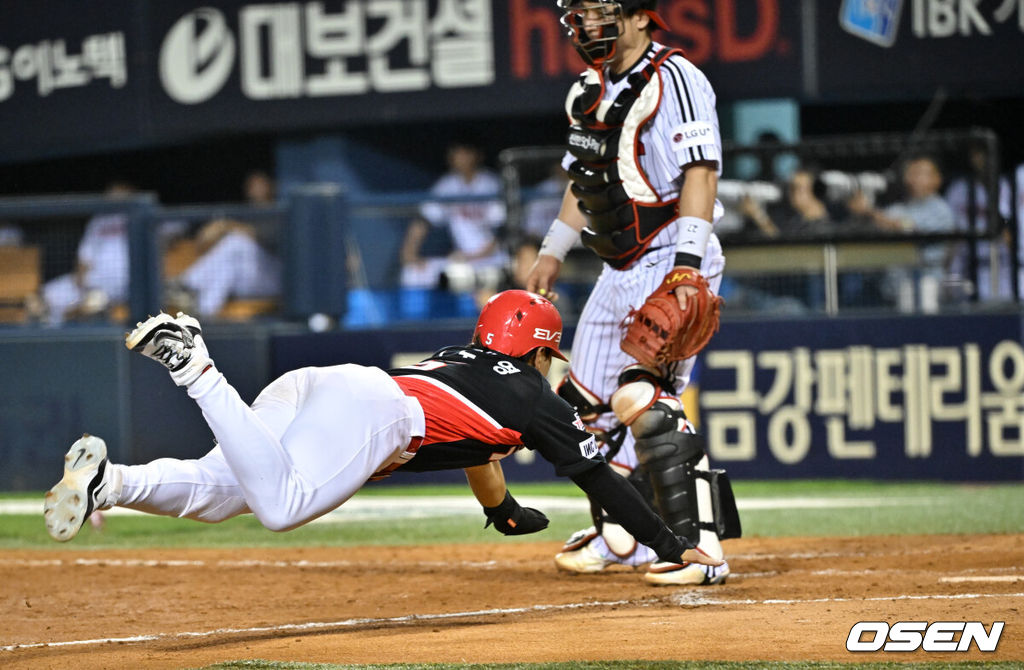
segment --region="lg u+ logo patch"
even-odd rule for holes
[[[853,624],[846,643],[847,650],[851,652],[911,652],[920,649],[929,652],[969,652],[973,641],[979,651],[991,652],[996,650],[1005,622],[995,621],[987,631],[983,622],[938,621],[930,623],[923,621],[910,621],[896,622],[890,627],[886,621],[864,621]]]

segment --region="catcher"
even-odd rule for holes
[[[117,505],[156,514],[183,517],[212,523],[250,512],[270,531],[292,530],[340,506],[368,481],[385,477],[396,470],[417,471],[463,468],[490,524],[507,536],[544,530],[549,520],[539,511],[519,505],[507,490],[498,460],[523,447],[531,448],[615,513],[622,523],[665,559],[720,563],[674,535],[625,480],[610,469],[573,409],[556,395],[543,376],[559,352],[562,324],[558,311],[547,299],[523,291],[507,291],[494,296],[481,311],[471,345],[445,348],[419,364],[390,370],[351,365],[296,369],[273,381],[249,407],[216,368],[204,342],[199,322],[186,314],[153,316],[125,336],[128,348],[161,363],[197,403],[219,444],[199,460],[165,458],[141,465],[109,464],[103,440],[87,434],[73,444],[66,456],[64,477],[45,495],[44,514],[49,534],[58,541],[72,540],[93,511]]]
[[[671,528],[717,558],[724,556],[719,539],[740,536],[739,520],[725,471],[710,469],[702,440],[686,417],[679,396],[688,384],[696,356],[718,329],[721,299],[716,295],[724,266],[723,252],[711,225],[724,213],[716,194],[722,154],[714,91],[705,76],[677,50],[652,41],[652,30],[667,27],[655,10],[655,0],[594,1],[558,0],[572,45],[589,66],[570,90],[565,106],[568,116],[568,150],[561,162],[570,179],[558,217],[551,226],[527,281],[527,288],[556,300],[553,289],[568,250],[580,239],[607,264],[583,308],[574,340],[573,364],[559,391],[600,439],[607,460],[653,502]],[[615,563],[637,566],[650,563],[644,579],[652,584],[718,584],[730,574],[728,565],[713,566],[659,561],[655,553],[628,533],[614,513],[591,496],[594,525],[573,535],[555,559],[558,568],[577,573],[598,572]]]

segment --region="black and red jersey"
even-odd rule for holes
[[[424,471],[471,467],[506,456],[523,447],[534,450],[554,465],[557,476],[573,477],[603,462],[593,435],[584,430],[584,425],[572,407],[556,394],[538,370],[522,361],[495,351],[473,346],[456,346],[443,349],[420,363],[388,371],[405,393],[418,399],[426,418],[426,435],[415,457],[401,467],[405,471]]]
[[[415,456],[399,469],[416,472],[470,467],[483,464],[509,454],[522,447],[533,449],[554,465],[557,475],[570,478],[640,542],[653,548],[662,561],[678,562],[687,544],[674,535],[637,492],[635,488],[607,465],[595,441],[571,406],[558,396],[537,369],[515,358],[480,346],[446,347],[420,363],[387,371],[406,394],[417,398],[425,415],[426,434]]]

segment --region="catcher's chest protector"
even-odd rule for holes
[[[677,50],[665,48],[657,53],[643,69],[628,75],[628,85],[612,100],[604,100],[605,82],[603,71],[589,68],[572,87],[566,101],[566,110],[571,122],[567,140],[569,151],[576,159],[568,169],[572,192],[579,200],[578,206],[589,224],[582,232],[582,242],[615,269],[624,269],[642,255],[658,232],[677,216],[677,198],[663,200],[650,184],[639,162],[640,145],[639,137],[645,125],[656,114],[662,91],[662,82],[658,67]]]

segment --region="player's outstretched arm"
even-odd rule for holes
[[[495,461],[484,465],[465,468],[467,479],[475,496],[483,507],[487,521],[484,528],[493,524],[498,531],[506,535],[519,535],[537,532],[547,527],[549,522],[547,517],[540,511],[532,508],[524,508],[515,500],[507,490],[502,469],[499,462]]]
[[[614,519],[639,542],[652,548],[661,560],[673,563],[688,562],[714,566],[722,565],[723,561],[712,557],[675,535],[651,509],[632,485],[614,471],[604,462],[571,478],[575,483],[586,492]]]
[[[505,479],[499,461],[493,461],[486,464],[465,468],[464,470],[467,480],[474,495],[482,507],[496,506],[501,503],[507,492]]]

